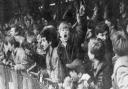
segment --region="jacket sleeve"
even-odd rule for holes
[[[73,38],[75,38],[74,41],[77,37],[77,39],[81,40],[81,39],[83,36],[82,26],[83,25],[79,24],[74,28],[72,34],[73,32]]]
[[[116,80],[117,78],[117,84],[119,88],[120,89],[128,89],[128,67],[122,66],[124,67],[120,67],[117,71]]]

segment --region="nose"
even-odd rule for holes
[[[42,48],[44,48],[44,45],[42,44],[39,46]]]
[[[42,42],[40,42],[41,47],[44,46],[44,43]]]

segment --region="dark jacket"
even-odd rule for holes
[[[68,72],[68,70],[66,67],[66,64],[72,63],[75,59],[84,59],[84,57],[81,47],[82,40],[83,36],[83,32],[81,26],[82,25],[78,25],[77,27],[76,25],[76,29],[72,29],[70,32],[71,34],[70,33],[70,38],[67,43],[67,44],[66,48],[61,42],[60,40],[60,43],[58,45],[58,54],[60,58],[60,62],[61,60],[63,67],[66,69],[64,70]]]
[[[61,42],[60,40],[60,43],[58,45],[58,53],[61,58],[63,64],[71,63],[71,62],[77,58],[82,59],[83,57],[81,50],[81,44],[83,36],[83,33],[81,25],[79,25],[75,27],[77,28],[75,29],[73,29],[70,31],[71,35],[70,33],[70,38],[67,43],[67,45],[65,48]]]
[[[93,73],[94,77],[93,81],[94,79],[94,86],[95,84],[94,88],[97,89],[110,89],[112,84],[111,83],[111,71],[110,73],[111,66],[107,65],[108,64],[104,62],[100,62],[97,66],[96,65],[94,69],[93,67]]]

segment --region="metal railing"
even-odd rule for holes
[[[45,84],[39,82],[39,78],[31,76],[28,74],[27,73],[27,72],[20,71],[16,71],[4,65],[0,65],[0,89],[47,89]]]

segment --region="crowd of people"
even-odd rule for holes
[[[24,15],[19,15],[12,18],[9,22],[4,24],[5,25],[0,25],[0,66],[7,66],[15,71],[19,71],[23,74],[39,78],[40,82],[48,81],[49,85],[49,89],[127,89],[128,87],[128,45],[128,24],[127,9],[123,9],[126,7],[124,2],[120,2],[120,18],[116,18],[112,19],[106,17],[101,19],[99,15],[99,11],[98,4],[95,5],[92,17],[86,16],[86,19],[84,15],[86,12],[86,8],[80,2],[80,8],[76,12],[74,22],[75,20],[75,24],[72,24],[72,19],[68,18],[64,19],[60,21],[54,21],[54,19],[50,22],[46,19],[42,17],[41,19],[35,21],[32,16],[28,13]]]

